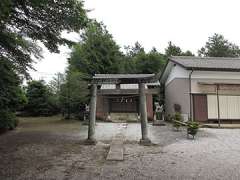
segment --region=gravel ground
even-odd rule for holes
[[[138,180],[158,179],[165,180],[176,179],[180,180],[197,179],[210,179],[208,180],[221,179],[234,180],[240,179],[240,160],[239,156],[240,152],[240,129],[201,129],[195,140],[190,140],[186,138],[186,130],[175,132],[170,125],[164,126],[153,126],[149,123],[149,136],[156,145],[152,146],[142,146],[138,145],[141,133],[139,124],[129,123],[125,132],[125,142],[124,161],[118,162],[106,161],[106,157],[109,149],[109,143],[111,139],[117,132],[119,124],[109,123],[98,123],[96,128],[98,143],[96,146],[85,146],[82,142],[87,136],[87,126],[82,125],[77,121],[64,121],[57,117],[50,118],[24,118],[20,120],[20,126],[14,131],[9,132],[0,136],[0,180],[41,179],[55,179],[66,180],[70,179],[83,180],[111,179]]]

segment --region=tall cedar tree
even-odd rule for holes
[[[199,55],[199,56],[212,57],[239,57],[240,55],[240,51],[239,46],[236,45],[232,43],[225,39],[223,35],[218,34],[214,34],[211,38],[210,36],[204,47],[203,47],[198,51]]]
[[[109,33],[104,25],[95,21],[89,24],[89,25],[85,31],[81,36],[82,41],[77,44],[74,48],[69,61],[70,66],[70,70],[76,70],[88,76],[91,76],[98,73],[117,73],[119,70],[119,64],[121,60],[122,56],[121,51],[120,53],[119,47],[113,39],[112,35]]]
[[[153,47],[151,51],[146,53],[142,45],[138,42],[137,41],[133,47],[129,46],[126,46],[125,48],[126,54],[121,64],[121,72],[126,73],[160,73],[163,68],[166,62],[166,56],[160,53]]]
[[[119,49],[119,47],[113,39],[112,35],[109,33],[104,25],[95,21],[92,21],[81,35],[81,40],[78,44],[74,46],[73,51],[69,59],[69,65],[66,79],[66,83],[62,85],[60,99],[62,109],[66,116],[64,117],[69,118],[71,114],[78,115],[80,109],[84,103],[87,103],[89,97],[88,96],[89,92],[88,85],[89,82],[87,82],[94,74],[101,73],[119,73],[121,65],[122,54]]]
[[[194,56],[194,55],[191,51],[187,50],[186,52],[183,52],[179,46],[177,46],[170,41],[168,44],[168,46],[165,50],[165,54],[167,57],[172,56]]]
[[[86,103],[87,105],[89,96],[88,86],[88,82],[84,80],[84,77],[82,73],[78,71],[68,71],[67,74],[65,83],[61,84],[59,97],[60,105],[63,114],[66,119],[68,119],[72,116],[70,115],[73,114],[78,118],[82,118],[83,114],[81,114],[84,109]]]

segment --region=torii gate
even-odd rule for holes
[[[98,85],[107,84],[139,84],[139,93],[140,99],[139,103],[140,111],[141,127],[142,137],[140,140],[140,144],[145,145],[150,145],[151,141],[148,136],[147,119],[146,95],[145,88],[145,83],[150,83],[158,81],[155,75],[156,74],[97,74],[92,78],[91,87],[91,92],[90,109],[90,113],[88,131],[88,137],[86,140],[86,144],[92,144],[92,145],[96,144],[95,132],[96,114],[97,91],[97,87]]]

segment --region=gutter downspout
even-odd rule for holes
[[[193,68],[189,74],[189,92],[190,106],[190,117],[191,121],[193,121],[192,112],[192,92],[191,83],[192,85],[191,81],[193,70]]]
[[[218,87],[216,87],[217,93],[217,108],[218,112],[217,110],[218,116],[218,125],[219,129],[221,125],[220,116],[220,111],[219,98],[219,84],[215,85]]]

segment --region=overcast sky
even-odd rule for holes
[[[240,45],[240,9],[240,0],[85,0],[85,8],[92,10],[89,14],[90,19],[91,17],[103,22],[118,44],[122,47],[125,45],[132,45],[137,41],[144,46],[145,50],[150,50],[153,46],[163,53],[167,45],[168,41],[170,41],[179,46],[184,50],[190,50],[195,53],[205,44],[209,36],[211,36],[215,33],[223,34],[225,38],[234,43]],[[56,72],[64,72],[67,64],[67,58],[71,50],[65,47],[60,47],[61,53],[59,54],[51,54],[44,48],[43,54],[44,58],[34,66],[39,71],[31,73],[34,79],[42,78],[48,81]],[[78,39],[78,35],[65,35],[76,41]]]

